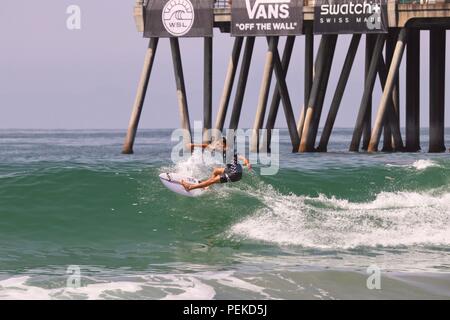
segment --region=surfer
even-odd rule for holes
[[[232,163],[226,164],[226,168],[214,168],[212,175],[209,179],[201,182],[197,184],[190,184],[183,180],[181,182],[184,188],[188,191],[196,189],[201,189],[206,188],[214,184],[223,183],[236,182],[242,180],[242,166],[237,160],[241,160],[246,167],[251,171],[251,165],[248,159],[247,160],[244,156],[238,155],[235,147]],[[209,149],[214,151],[218,150],[222,151],[224,162],[226,162],[226,158],[227,142],[224,136],[221,141],[219,140],[214,143],[210,144],[203,144],[197,145],[191,144],[191,148],[197,147],[201,147],[203,149]]]

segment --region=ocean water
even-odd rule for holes
[[[280,172],[273,176],[260,176],[258,165],[238,183],[214,188],[202,197],[195,199],[180,197],[166,189],[157,178],[161,172],[173,171],[207,177],[214,164],[213,160],[204,162],[198,153],[188,160],[177,164],[171,162],[171,130],[144,130],[139,133],[133,156],[120,155],[124,131],[56,131],[0,130],[0,299],[332,299],[450,299],[450,154],[405,153],[387,154],[347,153],[352,130],[340,129],[335,132],[327,154],[291,154],[287,133],[282,131]],[[368,289],[369,266],[380,271],[380,289]],[[73,283],[72,270],[80,270],[79,287],[66,286]],[[423,147],[426,151],[427,131],[423,131]],[[445,139],[450,146],[450,129]]]

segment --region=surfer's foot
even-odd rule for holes
[[[190,191],[191,189],[191,187],[192,185],[188,183],[183,180],[182,179],[181,184],[185,189],[186,191]]]

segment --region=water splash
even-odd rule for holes
[[[437,163],[431,160],[427,159],[422,159],[415,161],[411,166],[417,170],[424,170],[431,167],[441,167]]]
[[[373,200],[361,203],[356,203],[322,195],[315,198],[291,194],[283,195],[271,188],[264,188],[255,192],[254,196],[260,199],[264,206],[252,215],[233,225],[228,232],[231,237],[235,236],[282,245],[299,245],[305,247],[324,249],[346,249],[358,247],[373,247],[380,246],[393,247],[415,245],[450,245],[450,193],[428,192],[424,193],[412,192],[382,192]]]

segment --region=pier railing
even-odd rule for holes
[[[216,0],[214,3],[214,8],[230,8],[231,4],[230,0]]]

